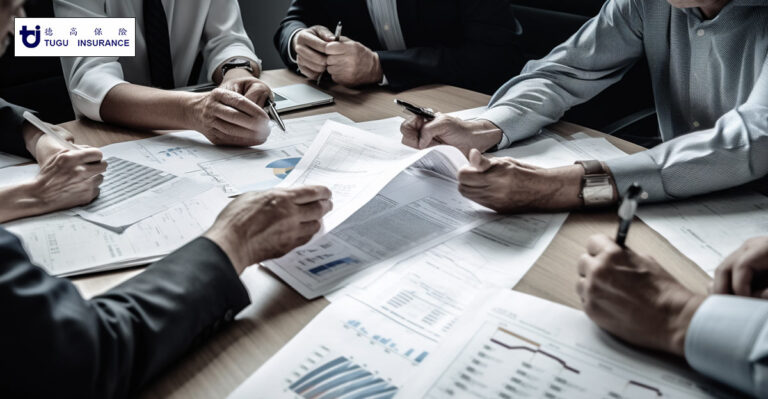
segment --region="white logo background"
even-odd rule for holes
[[[15,50],[15,57],[73,57],[82,56],[97,57],[101,56],[112,57],[135,57],[135,49],[136,27],[135,18],[16,18],[14,34]],[[29,48],[23,43],[23,39],[20,33],[25,25],[28,31],[33,31],[39,25],[39,44],[34,48]],[[35,40],[35,36],[29,36],[26,41],[32,44]]]

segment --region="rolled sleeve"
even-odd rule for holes
[[[104,63],[96,66],[79,68],[67,68],[66,64],[72,61],[67,61],[63,58],[61,63],[65,65],[64,69],[72,72],[72,77],[70,81],[70,94],[74,109],[78,114],[99,122],[103,121],[100,114],[101,106],[107,94],[116,86],[120,84],[127,83],[123,78],[123,72],[122,67],[117,61]],[[95,63],[98,60],[88,60]]]
[[[688,363],[697,371],[709,377],[761,398],[768,396],[768,301],[750,298],[730,296],[711,296],[699,307],[691,322],[685,339],[685,352]]]

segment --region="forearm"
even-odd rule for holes
[[[191,114],[195,104],[204,98],[204,94],[179,91],[171,91],[124,83],[113,87],[107,94],[102,103],[100,113],[102,118],[105,122],[142,129],[159,130],[171,130],[194,129],[193,118]]]
[[[36,188],[34,182],[31,182],[18,185],[0,188],[0,201],[3,205],[0,209],[0,223],[3,223],[23,218],[42,214],[46,212],[45,206],[35,195]]]

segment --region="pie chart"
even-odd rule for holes
[[[271,169],[276,177],[282,180],[286,178],[290,173],[294,169],[301,159],[300,157],[296,157],[292,158],[288,158],[277,160],[272,162],[265,167]]]

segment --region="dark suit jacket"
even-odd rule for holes
[[[25,121],[23,114],[27,109],[9,103],[0,98],[0,151],[26,157],[31,157],[27,150],[22,134],[22,127]]]
[[[402,31],[408,49],[403,51],[387,51],[379,41],[365,0],[292,0],[287,16],[282,22],[274,38],[276,46],[288,68],[296,71],[297,65],[291,62],[289,56],[290,36],[298,29],[321,24],[333,31],[338,21],[343,22],[343,35],[360,42],[372,50],[378,52],[384,72],[393,90],[399,91],[426,84],[441,83],[492,93],[505,82],[518,74],[523,64],[516,42],[521,32],[520,26],[515,18],[509,0],[398,0],[398,13]]]
[[[129,396],[149,381],[183,353],[216,330],[249,303],[248,295],[226,255],[210,240],[199,238],[149,268],[141,274],[100,296],[86,301],[68,280],[51,277],[42,269],[33,265],[16,237],[0,227],[0,397],[112,398]]]

